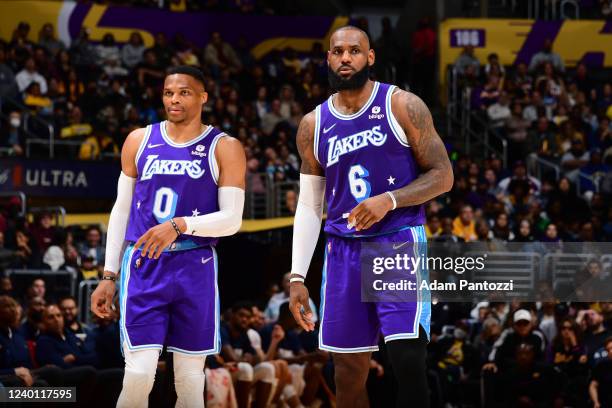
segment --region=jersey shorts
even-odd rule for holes
[[[381,334],[386,342],[398,339],[419,338],[420,325],[429,338],[431,311],[430,293],[426,291],[419,291],[419,300],[411,302],[361,302],[361,242],[385,242],[394,243],[415,242],[426,243],[426,238],[424,226],[413,226],[388,234],[364,238],[345,238],[334,235],[328,235],[326,244],[321,293],[319,343],[319,348],[331,352],[344,353],[377,351]],[[428,280],[428,272],[426,268],[418,271],[415,275],[415,279]]]
[[[121,341],[131,351],[146,349],[161,349],[166,345],[168,351],[194,355],[202,355],[217,354],[220,350],[220,308],[217,281],[217,254],[213,246],[202,246],[184,250],[164,251],[158,260],[140,256],[141,250],[134,250],[132,243],[125,251],[120,275]]]

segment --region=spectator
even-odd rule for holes
[[[552,41],[550,38],[546,38],[543,43],[543,46],[541,51],[533,55],[529,64],[529,71],[533,72],[540,68],[544,63],[549,62],[553,66],[556,71],[561,72],[565,70],[563,61],[560,56],[556,53],[552,51]]]
[[[128,43],[124,45],[121,51],[121,54],[123,65],[130,69],[135,67],[142,62],[145,49],[143,38],[139,32],[135,31],[136,32],[131,33],[130,38]]]
[[[454,65],[460,75],[464,74],[468,66],[472,66],[474,70],[474,74],[477,76],[479,75],[480,63],[474,55],[474,47],[470,45],[465,47],[455,62]]]
[[[586,166],[590,159],[590,153],[585,148],[583,138],[576,138],[572,140],[571,147],[561,158],[561,165],[565,173],[565,176],[573,182],[577,182],[579,172],[582,167]]]
[[[296,397],[292,402],[290,397],[288,403],[292,406],[296,406],[301,403],[309,407],[314,401],[320,386],[322,364],[329,359],[328,353],[319,350],[306,353],[299,335],[298,326],[290,311],[288,301],[280,306],[278,320],[265,326],[262,330],[262,344],[265,351],[267,360],[281,359],[287,362],[289,371],[291,375],[291,383],[282,391],[286,395],[291,395]]]
[[[491,126],[495,128],[502,128],[511,117],[512,113],[509,106],[510,101],[507,94],[504,92],[500,92],[499,100],[492,104],[487,108],[487,113],[488,117],[491,122]]]
[[[116,45],[114,35],[111,33],[106,33],[103,37],[101,43],[96,47],[97,61],[99,65],[103,65],[110,60],[120,60],[121,58],[119,47]]]
[[[460,214],[454,219],[452,224],[453,226],[452,234],[456,236],[461,238],[466,241],[472,241],[476,240],[476,234],[474,217],[473,208],[469,205],[465,205],[461,207]]]
[[[42,325],[42,316],[46,303],[44,299],[44,290],[43,292],[43,296],[34,296],[27,299],[26,317],[26,321],[22,323],[19,329],[20,334],[28,341],[35,341],[40,333]],[[36,279],[30,288],[35,288],[40,287],[40,281],[43,279]]]
[[[16,257],[12,263],[12,267],[17,268],[34,269],[39,267],[42,259],[36,243],[25,229],[18,229],[15,233],[15,241]]]
[[[153,49],[149,49],[144,52],[144,60],[135,66],[138,83],[141,88],[151,87],[155,89],[160,88],[163,83],[163,78],[165,77],[165,73],[161,66]]]
[[[251,344],[247,334],[251,313],[251,307],[242,302],[232,306],[231,317],[228,323],[223,323],[221,327],[221,340],[222,346],[221,355],[226,363],[234,362],[237,369],[232,376],[235,383],[236,397],[239,408],[247,408],[251,387],[255,385],[256,407],[265,407],[272,390],[272,385],[276,379],[274,367],[270,362],[261,362]]]
[[[112,138],[107,134],[109,133],[97,129],[93,134],[84,140],[79,151],[79,160],[93,160],[102,158],[102,154],[109,154],[115,156],[119,156],[119,149]]]
[[[33,58],[28,58],[25,63],[24,68],[16,75],[15,79],[17,83],[19,91],[23,92],[29,87],[32,82],[38,83],[40,87],[40,91],[43,95],[47,93],[47,82],[45,78],[37,71],[35,62]]]
[[[10,66],[6,64],[6,52],[4,48],[0,46],[0,98],[7,97],[15,97],[18,91],[18,87],[14,73]]]
[[[24,152],[23,145],[24,145],[25,137],[22,127],[21,114],[19,111],[12,111],[9,115],[9,119],[5,126],[2,126],[3,130],[1,133],[0,146],[9,149],[8,155],[22,156]]]
[[[54,237],[58,230],[53,224],[52,214],[48,212],[41,212],[35,219],[36,221],[34,226],[32,226],[30,231],[39,248],[42,252],[46,251],[48,247],[52,244]]]
[[[516,72],[512,80],[514,83],[517,89],[521,91],[523,95],[527,96],[532,93],[533,82],[533,78],[529,75],[527,66],[524,62],[520,62],[516,68]]]
[[[538,330],[534,328],[532,315],[528,310],[520,309],[513,314],[513,323],[512,327],[503,331],[500,337],[495,344],[489,356],[489,362],[483,366],[483,370],[491,370],[495,372],[506,369],[512,365],[514,361],[516,352],[520,344],[526,343],[532,346],[535,356],[536,361],[543,361],[546,344],[544,335]]]
[[[289,300],[290,284],[289,280],[290,274],[289,272],[283,275],[282,284],[282,291],[273,295],[269,300],[264,313],[265,318],[267,322],[273,322],[278,320],[280,307],[283,303],[287,303]],[[312,299],[309,299],[309,305],[313,315],[311,319],[313,323],[318,321],[317,309]]]
[[[205,48],[204,53],[204,62],[210,65],[217,77],[219,75],[221,70],[228,69],[233,74],[238,73],[241,68],[241,63],[234,49],[226,42],[222,39],[221,35],[217,30],[211,34],[211,39],[209,43]]]
[[[484,69],[485,75],[488,76],[494,73],[501,77],[505,77],[505,68],[501,65],[499,61],[499,57],[497,53],[492,53],[487,56],[487,63]]]
[[[39,38],[38,45],[43,47],[50,56],[54,57],[61,51],[65,49],[65,44],[60,40],[56,39],[55,34],[54,26],[50,23],[45,23],[41,29],[39,34]]]
[[[564,317],[559,324],[559,333],[553,340],[551,344],[549,362],[558,370],[565,375],[566,386],[564,387],[563,398],[566,403],[572,406],[583,407],[585,406],[583,398],[581,398],[587,388],[588,368],[587,361],[587,357],[582,340],[580,330],[577,324],[569,317]]]
[[[59,300],[58,304],[64,320],[65,329],[75,335],[81,342],[85,343],[93,341],[94,337],[91,328],[84,323],[78,320],[79,311],[75,297],[67,296]]]
[[[490,106],[494,104],[498,101],[500,94],[500,86],[499,77],[495,75],[488,76],[487,82],[485,86],[479,89],[475,89],[472,93],[472,108],[476,110],[477,109],[486,110]]]
[[[612,338],[608,337],[605,341],[604,345],[607,352],[607,358],[601,361],[594,367],[591,380],[589,387],[589,395],[594,408],[600,408],[607,407],[612,405]]]
[[[0,382],[5,386],[29,387],[33,386],[46,387],[53,386],[57,387],[62,385],[62,374],[60,368],[49,366],[34,369],[26,339],[16,330],[18,327],[20,318],[19,305],[14,299],[8,296],[0,296]]]
[[[271,135],[276,126],[285,119],[281,113],[281,101],[278,99],[274,99],[271,104],[271,108],[270,112],[266,113],[263,117],[261,121],[261,129],[266,136]]]
[[[83,82],[78,79],[76,70],[69,68],[66,77],[61,79],[58,85],[58,91],[61,95],[65,97],[67,102],[76,103],[84,95],[85,89]]]
[[[37,360],[41,365],[52,364],[62,368],[68,368],[87,365],[92,366],[98,364],[98,358],[94,351],[85,349],[82,342],[70,331],[65,330],[64,319],[58,306],[54,304],[50,304],[45,307],[43,315],[42,333],[37,341],[36,354]]]
[[[60,136],[61,138],[65,138],[82,137],[89,136],[92,132],[92,125],[84,121],[81,109],[77,106],[74,106],[70,112],[68,124],[61,129]]]
[[[104,261],[105,253],[105,249],[102,245],[101,240],[101,233],[98,227],[92,226],[87,229],[86,234],[86,242],[79,246],[79,252],[82,258],[88,255],[92,257],[95,265],[101,267]]]
[[[576,320],[578,324],[584,331],[584,339],[585,351],[591,364],[592,365],[595,360],[595,356],[604,345],[605,340],[611,335],[610,331],[606,329],[603,323],[603,314],[591,309],[579,311]]]

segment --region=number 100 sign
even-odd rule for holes
[[[450,35],[450,43],[451,47],[464,47],[468,46],[479,47],[485,47],[485,29],[452,29],[449,31]]]

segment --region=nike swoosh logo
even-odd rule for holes
[[[150,144],[149,143],[148,148],[155,148],[163,145],[163,143],[159,143],[161,144]]]
[[[202,257],[201,260],[202,264],[205,264],[209,262],[213,257],[212,256],[208,258],[206,258],[206,259]]]
[[[324,135],[325,134],[332,130],[336,125],[336,123],[334,124],[328,128],[324,128],[323,131]]]
[[[400,245],[393,244],[393,246],[392,246],[394,250],[400,249],[401,248],[407,244],[411,243],[410,241],[406,241],[406,242],[399,244]]]

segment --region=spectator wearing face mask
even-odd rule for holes
[[[21,156],[24,152],[23,148],[25,136],[22,128],[21,113],[17,111],[14,111],[9,113],[9,120],[2,123],[0,135],[0,148],[6,149],[8,155]],[[0,81],[2,74],[0,71]]]

